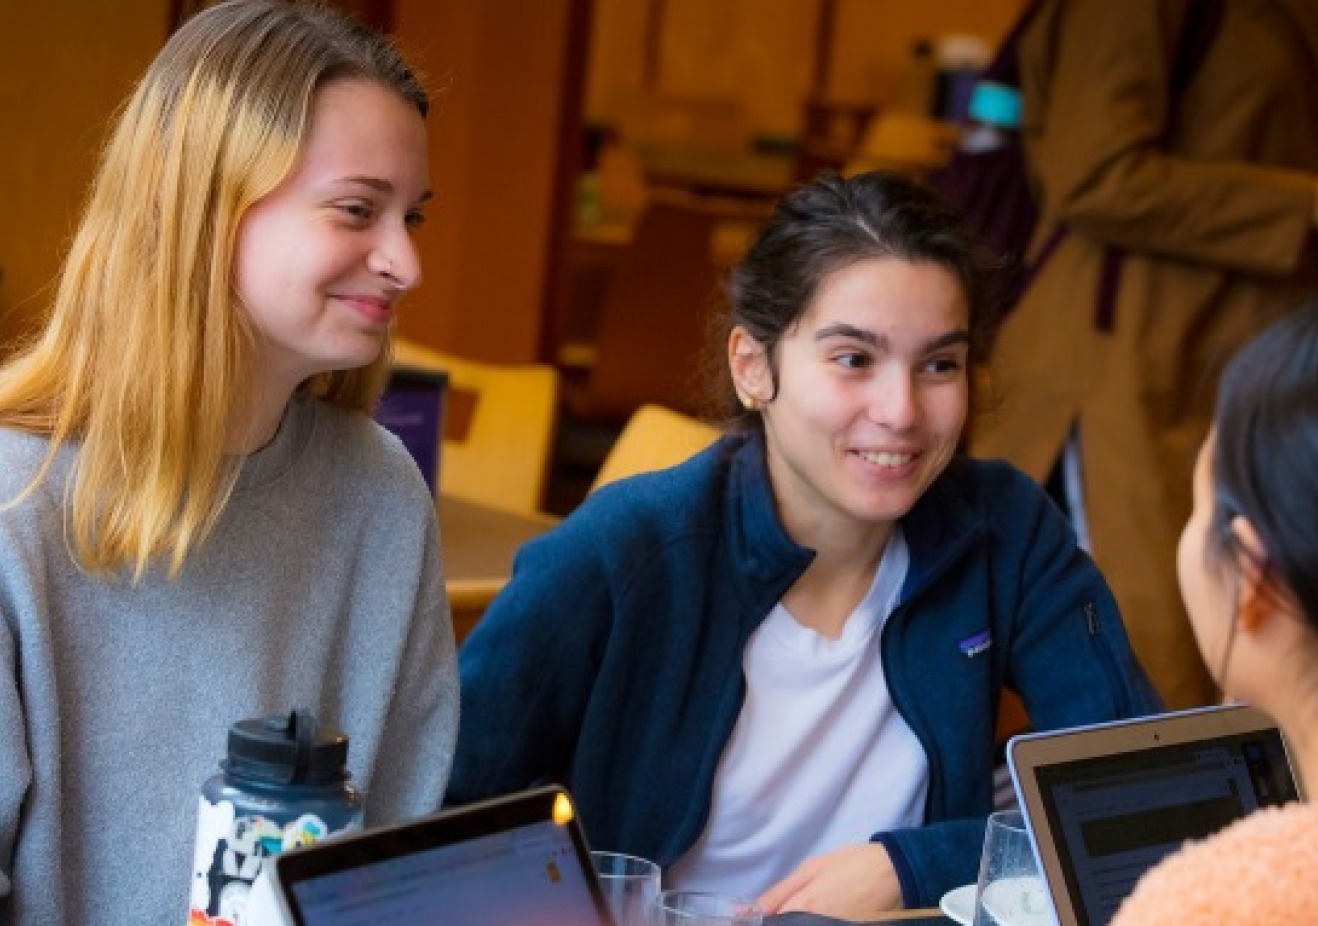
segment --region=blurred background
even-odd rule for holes
[[[923,174],[939,166],[955,143],[972,79],[1022,8],[1023,0],[336,0],[335,4],[392,33],[425,75],[435,101],[430,120],[435,200],[419,239],[427,281],[405,306],[397,330],[407,342],[454,357],[499,366],[549,368],[554,374],[552,443],[539,508],[561,514],[579,501],[626,420],[645,403],[699,412],[698,357],[723,276],[774,199],[819,168],[889,167]],[[203,4],[194,0],[0,0],[0,32],[8,49],[0,68],[0,348],[7,351],[41,317],[109,118],[172,29]]]

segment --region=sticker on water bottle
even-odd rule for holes
[[[248,897],[265,860],[286,850],[316,843],[332,833],[327,824],[314,814],[304,814],[284,824],[259,815],[238,815],[232,801],[211,802],[203,795],[200,799],[190,898],[189,926],[243,926]],[[350,824],[345,830],[358,829],[358,822]]]

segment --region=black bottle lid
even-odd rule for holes
[[[345,782],[350,774],[346,767],[348,736],[328,727],[318,727],[312,711],[299,708],[287,714],[238,721],[231,726],[228,734],[227,757],[220,765],[229,776],[249,782],[279,785],[331,785]]]

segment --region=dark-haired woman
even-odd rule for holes
[[[1212,431],[1200,451],[1193,485],[1194,507],[1178,549],[1178,580],[1200,650],[1216,681],[1228,695],[1251,702],[1274,717],[1283,731],[1301,780],[1312,787],[1318,751],[1318,535],[1312,527],[1318,519],[1318,300],[1267,328],[1233,359],[1221,384]],[[1151,871],[1121,909],[1113,926],[1179,922],[1203,926],[1317,922],[1318,914],[1318,810],[1310,803],[1260,810],[1201,844],[1191,846]]]
[[[664,866],[667,885],[757,896],[767,911],[808,910],[857,920],[900,905],[932,906],[948,888],[973,880],[991,795],[995,709],[1004,685],[1020,691],[1036,724],[1045,727],[1130,716],[1156,707],[1103,579],[1075,543],[1067,523],[1028,479],[1005,465],[967,461],[955,454],[969,408],[970,368],[982,351],[986,272],[959,218],[928,192],[894,175],[818,179],[784,198],[733,275],[727,351],[733,433],[683,465],[601,489],[555,531],[521,551],[511,581],[461,652],[464,716],[449,799],[459,802],[552,779],[572,788],[593,846],[650,857]]]

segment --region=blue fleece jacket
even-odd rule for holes
[[[778,518],[759,436],[731,435],[679,467],[615,483],[597,492],[558,528],[520,550],[512,579],[460,651],[463,714],[448,801],[461,803],[543,782],[558,781],[571,788],[592,845],[672,864],[696,841],[706,824],[715,770],[745,698],[742,656],[748,637],[812,561],[813,553],[793,543]],[[892,855],[907,906],[931,906],[947,889],[975,880],[986,816],[991,810],[996,710],[1003,686],[1019,691],[1038,730],[1154,712],[1159,705],[1128,644],[1113,598],[1091,560],[1076,547],[1069,525],[1037,486],[1008,465],[956,459],[901,522],[912,560],[899,604],[881,632],[882,658],[893,700],[927,752],[930,774],[923,827],[873,834]]]

